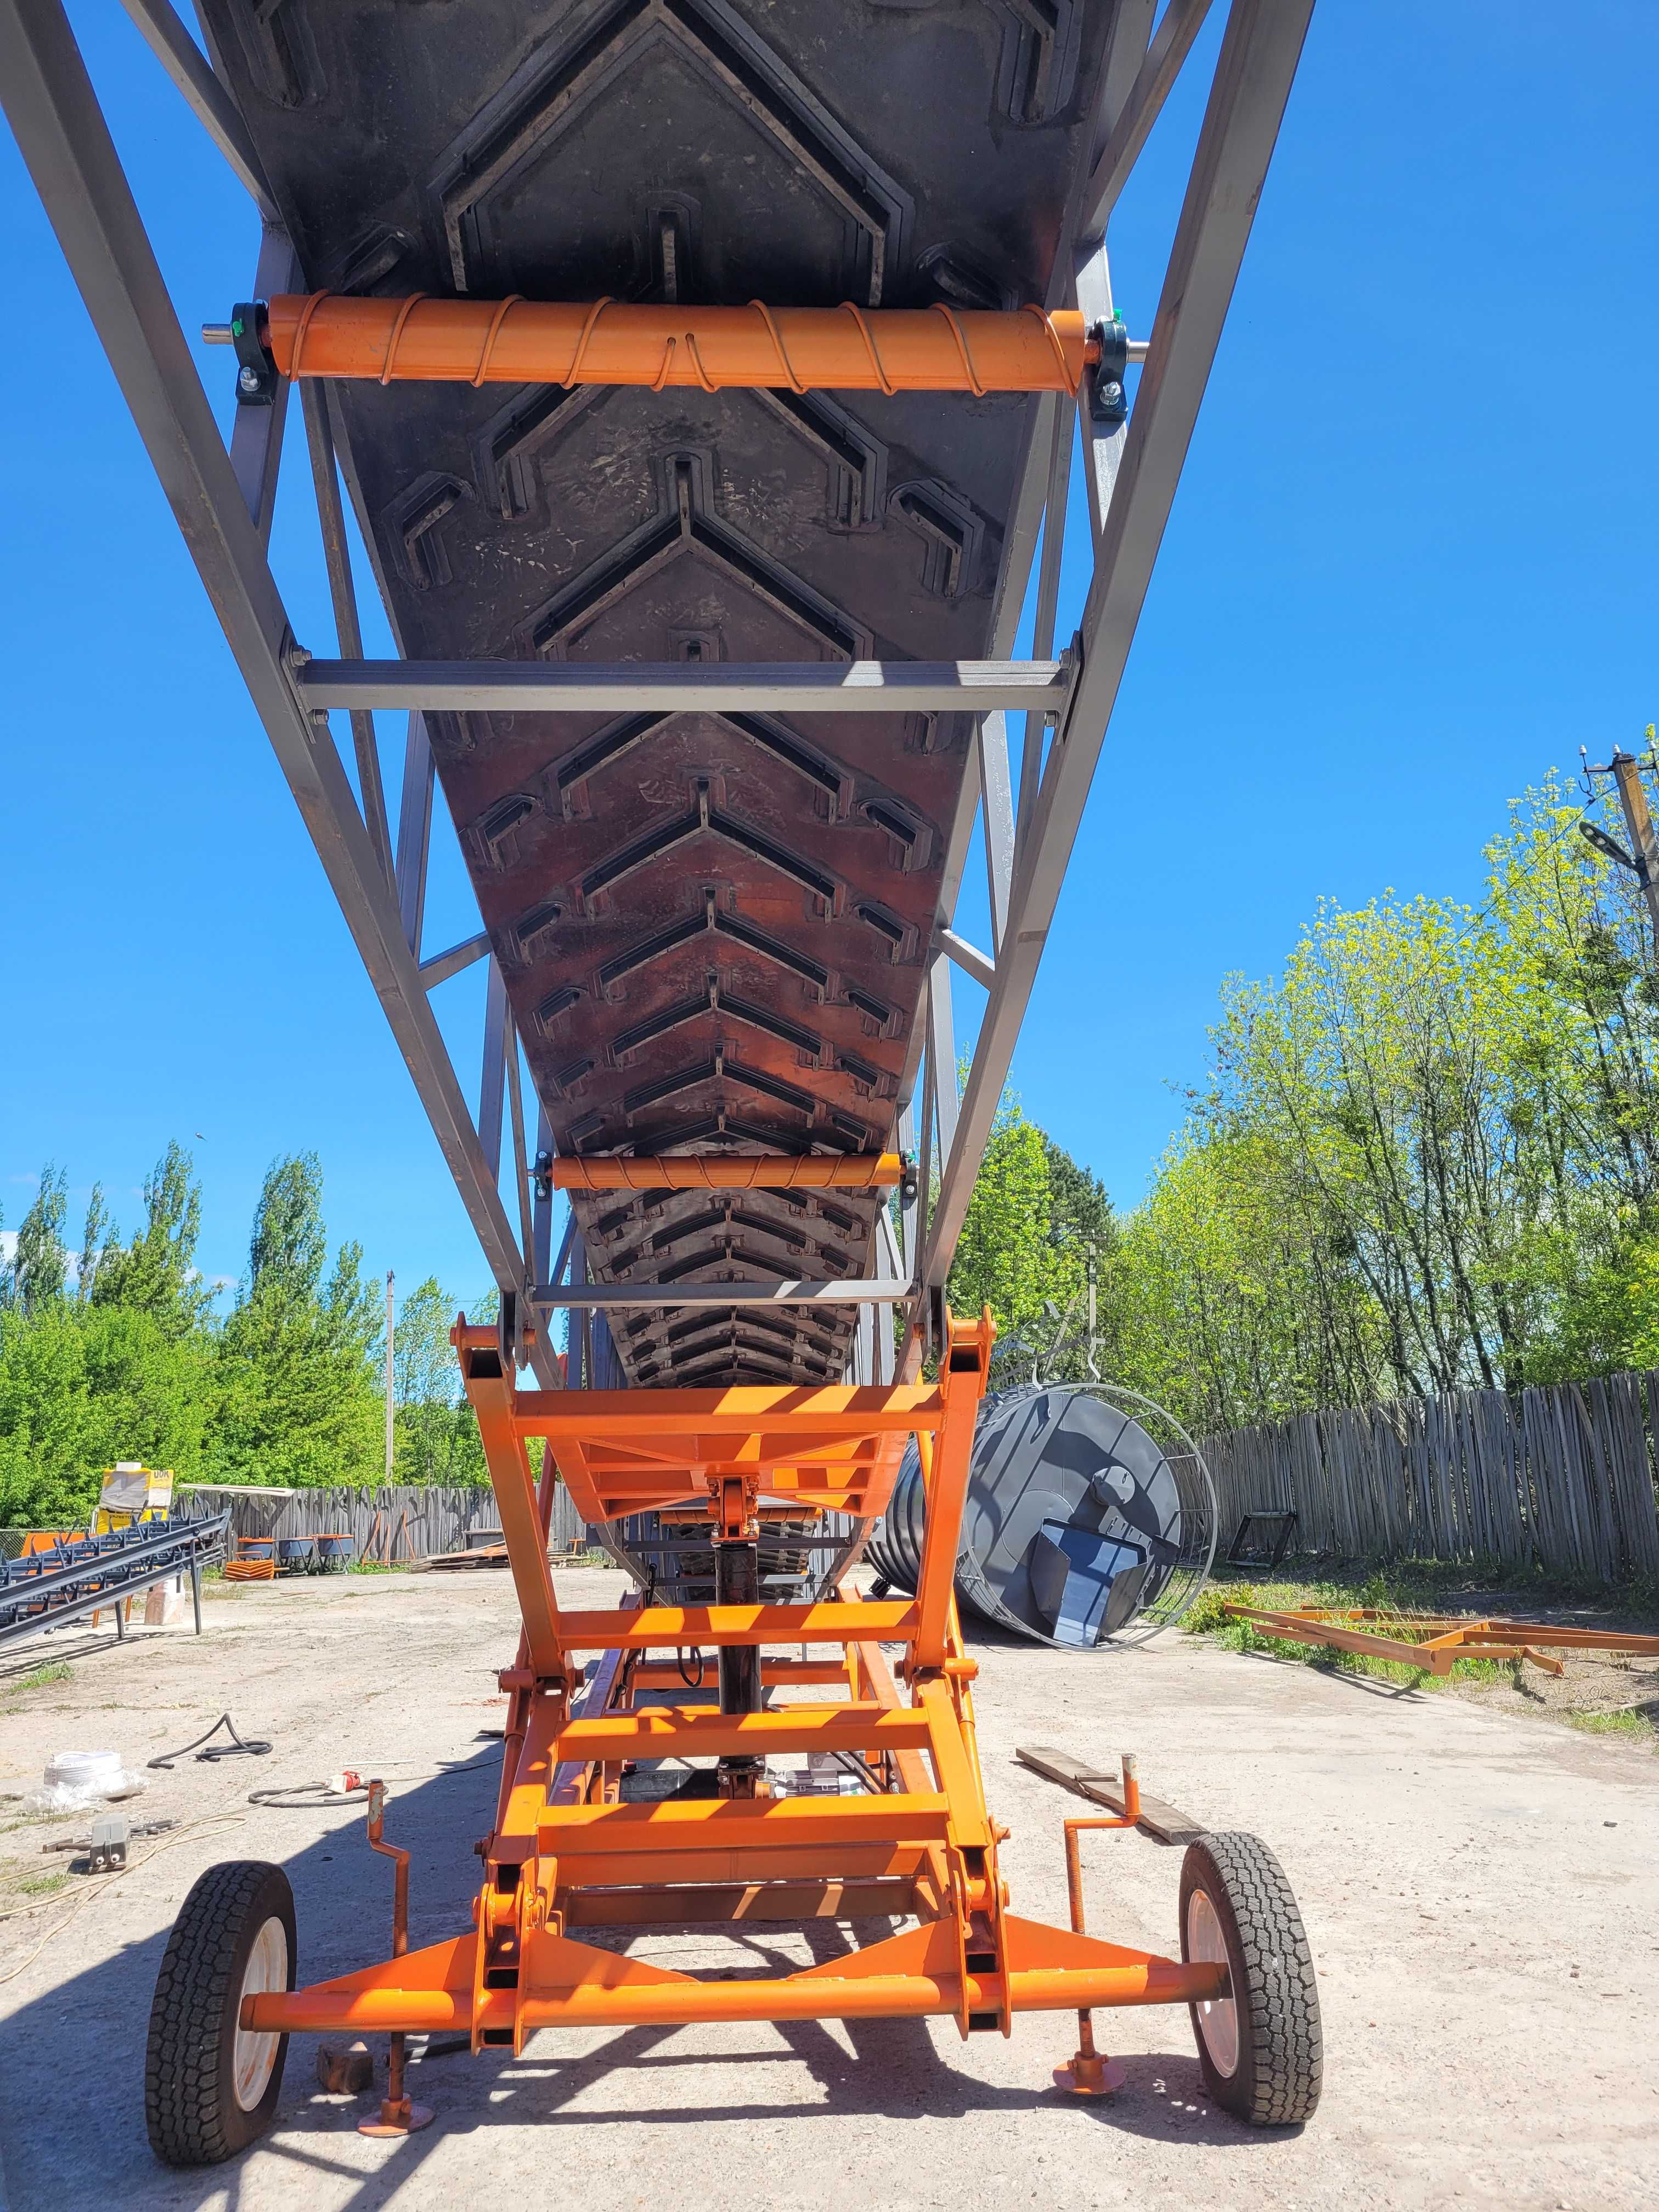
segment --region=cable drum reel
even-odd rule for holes
[[[981,1619],[1060,1648],[1096,1648],[1143,1640],[1178,1621],[1197,1597],[1209,1573],[1217,1542],[1218,1508],[1212,1477],[1194,1443],[1164,1408],[1126,1386],[1080,1383],[1024,1386],[985,1399],[975,1437],[955,1582],[958,1601]],[[914,1442],[907,1450],[887,1511],[865,1555],[887,1584],[914,1589],[926,1515],[919,1457]]]

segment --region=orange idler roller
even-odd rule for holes
[[[264,309],[263,338],[283,376],[487,383],[744,388],[1074,393],[1094,350],[1077,311],[958,312],[942,304],[923,310],[866,311],[850,303],[830,308],[686,307],[600,301],[588,305],[536,302],[514,296],[495,302],[413,296],[404,300],[356,298],[325,293],[272,298]]]
[[[869,1188],[896,1185],[903,1176],[903,1159],[898,1152],[866,1155],[788,1155],[560,1158],[550,1163],[550,1186],[561,1189],[592,1192],[644,1188]]]

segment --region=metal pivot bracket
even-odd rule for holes
[[[1128,403],[1124,380],[1129,357],[1129,344],[1127,326],[1120,315],[1095,325],[1090,335],[1092,343],[1098,348],[1098,356],[1087,372],[1090,415],[1096,424],[1114,425],[1127,420]]]
[[[272,406],[279,381],[275,364],[258,336],[260,310],[257,302],[240,302],[233,307],[228,331],[238,360],[236,397],[239,406]]]

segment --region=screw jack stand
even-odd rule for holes
[[[359,2122],[357,2132],[371,2137],[400,2136],[429,2126],[434,2115],[431,2108],[413,2103],[404,2090],[405,2036],[400,2032],[390,2035],[387,2094],[381,2103],[378,2119]],[[407,1850],[384,1844],[382,1834],[386,1791],[384,1782],[377,1779],[369,1784],[367,1833],[372,1849],[394,1860],[393,1957],[403,1956],[407,1949],[408,1873],[410,1856]]]
[[[1135,1828],[1140,1810],[1137,1760],[1133,1753],[1124,1753],[1121,1759],[1123,1810],[1122,1816],[1069,1820],[1063,1824],[1072,1928],[1079,1936],[1085,1934],[1079,1833],[1085,1829]],[[1126,2069],[1095,2049],[1091,2012],[1085,2008],[1079,2013],[1079,2046],[1068,2066],[1054,2069],[1054,2085],[1076,2094],[1107,2095],[1121,2087],[1127,2078]]]

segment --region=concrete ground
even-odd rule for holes
[[[274,1812],[247,1804],[249,1790],[312,1781],[346,1765],[388,1776],[388,1835],[412,1847],[412,1943],[463,1926],[499,1762],[495,1668],[511,1659],[516,1615],[504,1575],[366,1577],[250,1589],[210,1601],[208,1632],[58,1642],[0,1661],[0,1792],[31,1788],[54,1749],[120,1746],[134,1764],[191,1738],[228,1708],[242,1732],[273,1739],[271,1755],[157,1772],[135,1814],[232,1822],[197,1830],[87,1899],[84,1877],[42,1899],[39,1844],[76,1823],[23,1823],[0,1801],[0,2136],[13,2212],[364,2212],[503,2205],[995,2207],[1349,2207],[1648,2208],[1659,2202],[1659,2075],[1649,2011],[1659,1936],[1659,1761],[1644,1747],[1173,1636],[1133,1651],[1092,1658],[980,1639],[976,1705],[991,1808],[1013,1831],[1002,1858],[1018,1912],[1065,1921],[1060,1821],[1079,1802],[1013,1764],[1017,1744],[1050,1744],[1103,1765],[1136,1749],[1145,1786],[1211,1826],[1255,1830],[1278,1851],[1298,1893],[1319,1966],[1328,2053],[1325,2102],[1305,2130],[1255,2134],[1206,2105],[1185,2013],[1149,2009],[1097,2016],[1129,2080],[1112,2100],[1073,2101],[1050,2086],[1075,2039],[1066,2016],[1024,2016],[1009,2041],[919,2022],[541,2033],[518,2062],[434,2051],[411,2075],[436,2124],[397,2143],[361,2138],[354,2124],[370,2106],[318,2091],[313,2038],[293,2039],[276,2130],[230,2166],[176,2173],[153,2161],[142,2121],[142,2055],[152,1985],[170,1921],[198,1871],[225,1856],[279,1859],[294,1881],[305,1978],[344,1971],[389,1949],[390,1869],[362,1843],[360,1808]],[[1085,1839],[1091,1929],[1148,1948],[1174,1950],[1180,1854],[1136,1836]],[[659,1938],[665,1963],[807,1962],[805,1937],[762,1930],[747,1939]],[[585,1570],[559,1577],[569,1602],[614,1603],[621,1577]],[[70,1679],[20,1687],[44,1660],[66,1658]]]

